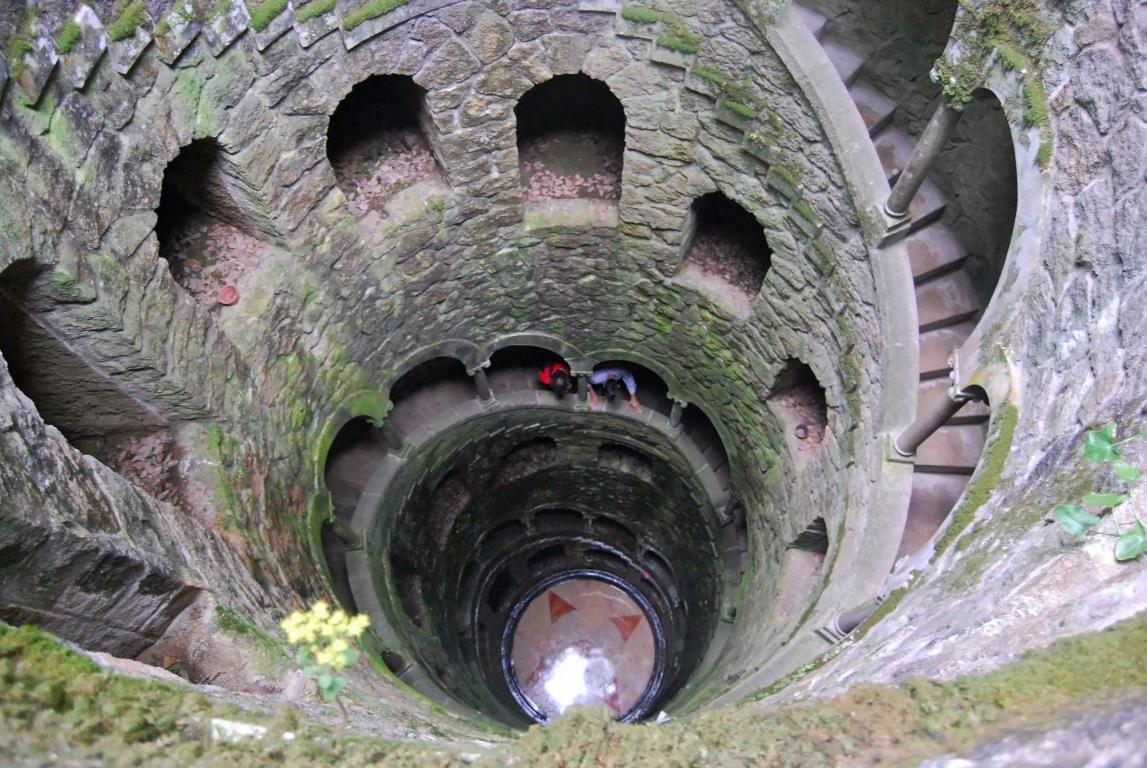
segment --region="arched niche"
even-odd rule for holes
[[[670,413],[673,404],[668,395],[668,385],[658,373],[646,366],[629,360],[617,359],[607,359],[593,366],[595,372],[612,368],[628,371],[633,375],[638,391],[638,399],[643,408],[649,408],[664,414]],[[628,408],[625,393],[620,393],[613,404],[602,404],[609,410]]]
[[[347,198],[352,212],[361,222],[377,224],[392,217],[399,218],[424,206],[430,197],[446,195],[449,190],[430,140],[433,133],[425,105],[426,93],[410,76],[388,74],[371,76],[356,85],[340,103],[330,118],[327,136],[326,151],[339,187]]]
[[[14,384],[34,404],[41,418],[60,432],[74,448],[96,458],[159,499],[179,503],[176,448],[166,420],[85,360],[52,324],[52,300],[48,296],[50,277],[29,261],[21,261],[0,272],[0,350]]]
[[[388,420],[403,436],[435,423],[456,406],[475,400],[479,397],[477,385],[462,361],[452,357],[438,356],[425,360],[404,373],[390,388],[390,398],[393,404]]]
[[[580,73],[569,75],[559,75],[536,86],[522,96],[515,108],[519,159],[525,201],[545,199],[595,199],[616,200],[620,198],[626,120],[623,106],[606,84]]]
[[[825,389],[810,366],[799,359],[791,358],[784,362],[770,390],[767,403],[771,411],[779,420],[788,444],[799,452],[813,448],[823,441],[828,425],[828,405]]]
[[[281,242],[257,191],[243,179],[243,174],[216,140],[204,137],[186,145],[165,168],[155,230],[159,243],[159,256],[166,261],[175,281],[201,303],[234,303],[243,292],[244,283],[270,255],[268,247]]]
[[[702,292],[739,317],[749,317],[771,264],[772,250],[765,237],[763,228],[752,214],[720,192],[712,192],[696,199],[691,206],[686,224],[682,261],[678,271],[677,280]]]
[[[974,92],[972,101],[966,106],[948,147],[938,162],[938,172],[946,178],[954,194],[954,203],[946,210],[945,222],[956,234],[968,254],[963,268],[975,290],[981,306],[987,306],[1000,279],[1015,225],[1018,200],[1018,188],[1014,146],[1010,127],[1000,101],[991,90],[980,89]]]
[[[539,379],[539,373],[551,365],[565,363],[568,368],[569,362],[556,352],[536,346],[512,344],[498,349],[489,357],[490,364],[487,373],[492,391],[496,397],[500,394],[521,391],[530,391],[548,388]],[[571,379],[571,389],[569,394],[572,398],[573,383]]]

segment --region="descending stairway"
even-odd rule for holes
[[[915,285],[919,331],[920,378],[917,413],[925,412],[937,397],[947,397],[951,354],[971,335],[982,309],[972,281],[964,268],[968,254],[953,231],[943,223],[943,217],[948,201],[934,181],[926,180],[909,208],[910,223],[904,240]],[[989,409],[980,403],[970,403],[918,448],[906,526],[897,558],[915,552],[928,541],[950,513],[967,484],[984,447]],[[865,79],[866,52],[826,33],[826,17],[810,6],[793,5],[799,19],[819,42],[843,81],[869,133],[885,173],[892,185],[907,163],[917,140],[895,125],[896,94],[886,94]]]
[[[337,516],[345,521],[350,519],[372,475],[391,447],[384,436],[383,429],[371,428],[344,446],[334,446],[328,459],[325,477]],[[469,382],[442,380],[424,385],[396,402],[387,420],[404,440],[441,414],[478,397],[476,390]],[[719,489],[719,496],[731,494],[731,473],[726,454],[717,432],[706,420],[690,418],[688,412],[681,431],[685,438],[681,445],[704,476],[703,481]],[[537,393],[541,396],[573,407],[577,396],[572,391],[561,401],[537,383],[537,367],[508,366],[488,371],[490,389],[495,399],[509,400],[523,393]],[[646,412],[655,411],[668,418],[671,407],[670,399],[647,390],[639,390],[639,398]],[[628,415],[628,404],[618,402],[609,408]]]

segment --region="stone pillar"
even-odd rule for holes
[[[577,399],[579,403],[584,404],[588,401],[588,377],[591,372],[587,371],[571,371],[571,375],[576,377],[576,383]]]
[[[900,456],[907,457],[914,456],[918,447],[961,409],[967,402],[980,400],[978,395],[963,390],[937,401],[929,411],[919,414],[913,423],[893,441],[893,447]]]
[[[669,418],[669,428],[675,430],[680,428],[682,423],[684,409],[689,406],[686,401],[673,397],[671,412]]]
[[[387,443],[394,453],[401,454],[405,447],[404,441],[401,435],[388,419],[381,424],[384,437]]]
[[[494,398],[490,388],[487,375],[485,371],[490,365],[490,361],[486,360],[474,368],[466,371],[474,379],[478,392],[479,399],[483,402],[492,402]]]
[[[906,166],[901,172],[884,206],[885,213],[895,219],[904,219],[908,214],[909,206],[959,121],[962,112],[951,107],[945,102],[937,108],[916,145]]]

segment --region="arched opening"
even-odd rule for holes
[[[496,397],[517,392],[549,391],[558,396],[552,386],[545,383],[539,378],[539,373],[556,364],[568,364],[561,356],[549,350],[531,346],[516,345],[500,348],[490,356],[490,366],[487,370],[491,390]],[[573,382],[571,378],[570,389],[564,396],[572,399]]]
[[[602,378],[603,372],[615,370],[632,375],[636,390],[637,399],[643,410],[648,408],[668,416],[672,409],[672,402],[668,396],[668,387],[659,374],[640,364],[625,360],[614,359],[601,362],[595,365],[589,382]],[[632,412],[627,398],[631,393],[627,385],[617,388],[613,398],[609,399],[609,393],[605,386],[600,384],[591,387],[599,394],[598,407],[608,412]]]
[[[43,276],[31,262],[17,262],[0,273],[0,349],[14,383],[35,405],[42,419],[59,430],[73,447],[96,458],[154,496],[172,503],[180,502],[180,486],[176,470],[179,458],[164,418],[143,405],[112,378],[88,364],[81,354],[75,352],[52,322],[51,300],[43,295]]]
[[[620,196],[626,120],[622,105],[606,84],[579,73],[571,75],[559,75],[534,87],[523,96],[515,108],[518,130],[517,139],[524,200],[587,198],[617,200]]]
[[[400,377],[390,388],[390,398],[394,406],[387,420],[400,434],[405,435],[436,422],[446,411],[465,402],[477,399],[478,391],[474,381],[461,361],[450,357],[435,357],[418,365]]]
[[[358,417],[348,421],[336,435],[328,451],[324,471],[324,483],[331,499],[331,518],[322,525],[320,532],[321,543],[333,589],[340,602],[350,611],[355,608],[345,557],[348,550],[358,543],[347,525],[352,518],[368,482],[389,449],[382,430],[365,417]]]
[[[771,263],[772,251],[766,240],[763,228],[753,215],[720,192],[712,192],[695,200],[689,211],[683,249],[684,257],[676,278],[682,283],[698,289],[740,317],[749,317]]]
[[[352,212],[364,224],[378,224],[391,217],[398,218],[424,206],[428,198],[447,194],[449,190],[429,140],[432,132],[425,104],[426,93],[409,75],[373,75],[356,85],[337,107],[329,122],[326,150],[339,187],[347,198]]]
[[[950,396],[952,356],[972,336],[999,284],[1010,245],[1018,203],[1015,152],[1010,128],[997,97],[988,90],[976,90],[932,174],[948,198],[942,217],[905,239],[916,287],[917,314],[919,322],[920,378],[916,413],[929,413]],[[898,557],[916,553],[930,541],[955,507],[980,459],[987,436],[990,410],[986,402],[969,402],[926,439],[916,450],[912,493]]]
[[[267,243],[279,240],[259,200],[259,193],[244,180],[239,170],[213,138],[199,139],[184,147],[165,169],[155,230],[159,243],[159,255],[167,262],[174,280],[200,303],[234,304],[244,292],[246,284],[269,255]]]
[[[795,358],[786,360],[771,389],[767,403],[771,412],[779,419],[787,441],[796,453],[803,453],[813,449],[823,441],[828,423],[828,406],[825,390],[809,365]]]

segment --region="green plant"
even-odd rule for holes
[[[1121,481],[1129,486],[1145,474],[1122,457],[1118,447],[1140,437],[1136,435],[1117,441],[1115,422],[1110,422],[1100,429],[1088,431],[1084,447],[1084,458],[1090,462],[1103,465],[1110,465],[1111,470]],[[1130,498],[1127,493],[1092,493],[1083,496],[1081,503],[1111,511],[1115,534],[1109,534],[1117,537],[1115,552],[1116,559],[1122,561],[1131,560],[1147,552],[1147,528],[1136,513],[1134,523],[1128,531],[1122,530],[1113,512]],[[1100,517],[1090,513],[1083,506],[1070,504],[1058,504],[1052,513],[1055,520],[1065,532],[1083,541],[1089,532],[1101,522]]]
[[[293,612],[280,623],[289,643],[298,646],[296,658],[305,676],[314,679],[321,694],[327,701],[335,701],[339,706],[344,727],[346,722],[346,710],[339,696],[348,681],[338,673],[354,664],[359,658],[360,652],[350,644],[361,635],[369,625],[369,617],[360,614],[350,618],[342,609],[331,610],[327,602],[319,600],[306,612]]]
[[[369,0],[365,4],[345,17],[343,24],[344,29],[350,31],[363,22],[390,12],[407,2],[407,0]]]
[[[250,8],[251,25],[256,31],[260,31],[266,28],[287,6],[287,0],[262,0]]]
[[[108,27],[107,32],[109,39],[114,42],[121,41],[130,37],[134,34],[136,29],[142,25],[146,12],[146,5],[144,0],[133,0],[129,2],[120,0],[114,8],[116,17]]]
[[[30,7],[26,13],[19,29],[10,42],[8,52],[8,59],[10,63],[10,72],[13,77],[18,77],[23,71],[25,66],[24,57],[33,50],[31,27],[36,18],[36,12]]]
[[[314,18],[316,18],[330,12],[335,8],[336,0],[310,0],[304,7],[297,11],[296,18],[300,23],[304,23]]]
[[[58,52],[62,55],[66,55],[71,52],[82,37],[82,26],[74,19],[70,19],[63,27],[57,36],[56,41]]]
[[[719,104],[735,114],[748,120],[755,120],[757,116],[757,112],[751,108],[739,102],[728,99],[720,99]]]

